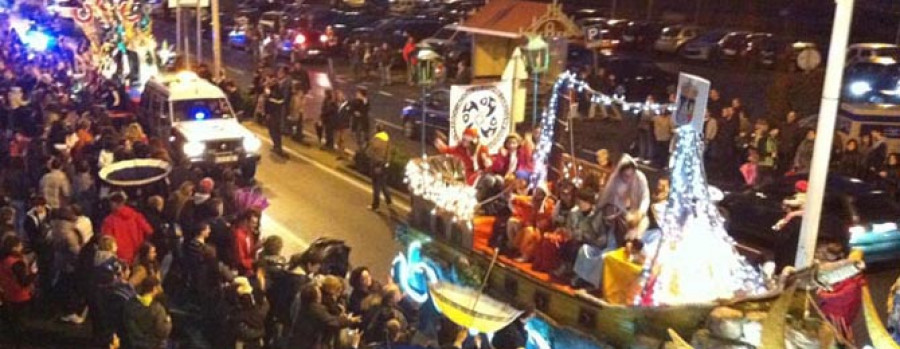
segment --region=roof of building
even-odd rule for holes
[[[560,34],[566,36],[575,36],[580,35],[580,30],[568,17],[563,14],[559,5],[528,1],[512,0],[489,0],[487,4],[473,14],[458,26],[458,30],[485,35],[512,38],[518,38],[529,32],[539,32],[550,36]]]

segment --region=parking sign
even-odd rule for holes
[[[602,42],[602,25],[594,25],[594,26],[583,27],[585,40],[585,44],[587,48],[596,48],[601,46]]]

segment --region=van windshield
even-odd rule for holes
[[[173,112],[174,110],[173,120],[180,121],[199,121],[211,119],[225,119],[234,117],[233,113],[226,99],[221,98],[217,99],[201,99],[177,101],[173,102]]]

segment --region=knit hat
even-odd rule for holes
[[[797,192],[806,193],[808,188],[808,182],[805,180],[800,180],[796,182],[795,183],[795,189]]]
[[[214,187],[215,183],[212,178],[206,177],[199,182],[198,191],[202,193],[211,193]]]

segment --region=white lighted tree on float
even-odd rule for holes
[[[678,127],[676,134],[675,149],[670,159],[671,177],[671,190],[660,225],[662,236],[646,248],[656,254],[648,259],[645,265],[643,291],[637,302],[649,306],[703,303],[719,299],[727,299],[746,294],[755,294],[764,291],[761,275],[736,251],[734,240],[729,237],[724,228],[724,220],[712,200],[703,165],[703,143],[701,133],[689,125]]]

